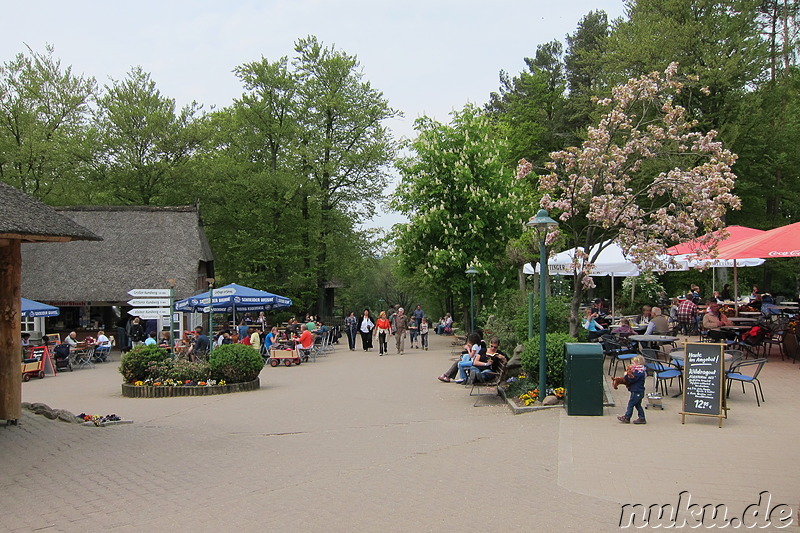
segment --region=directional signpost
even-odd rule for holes
[[[135,298],[128,301],[128,305],[135,307],[127,313],[130,315],[137,316],[143,319],[159,319],[168,315],[170,326],[170,342],[173,346],[174,328],[173,320],[174,298],[174,293],[173,289],[132,289],[127,293]]]

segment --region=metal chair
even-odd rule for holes
[[[77,364],[79,368],[87,367],[94,368],[93,362],[92,362],[94,350],[94,346],[80,346],[73,351],[73,355],[75,364]]]
[[[612,364],[613,366],[613,375],[616,375],[617,369],[620,362],[622,362],[624,367],[625,363],[634,357],[636,353],[635,349],[628,344],[624,344],[616,339],[608,338],[604,335],[601,339],[604,351],[604,355],[609,358],[609,367],[608,374],[612,376]]]
[[[758,407],[760,403],[758,396],[760,391],[761,397],[761,401],[765,401],[762,388],[758,376],[764,366],[767,362],[766,358],[742,361],[733,366],[729,372],[727,372],[726,377],[728,381],[727,392],[727,397],[730,397],[730,393],[733,381],[738,381],[742,383],[743,394],[745,391],[744,383],[750,383],[753,385]],[[749,374],[742,373],[749,370],[753,371]]]
[[[662,396],[666,396],[666,381],[669,380],[671,385],[673,378],[679,378],[679,393],[682,393],[682,370],[674,363],[661,361],[650,354],[643,353],[645,360],[645,367],[651,372],[654,377],[655,385],[655,391],[658,392],[660,384]],[[654,350],[648,349],[642,349],[642,352],[651,352],[658,353]]]

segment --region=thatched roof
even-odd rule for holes
[[[204,291],[207,286],[198,284],[205,275],[213,276],[213,266],[206,272],[206,263],[213,263],[213,255],[206,239],[196,207],[136,207],[93,206],[56,208],[58,212],[101,236],[103,242],[77,242],[60,246],[45,244],[27,244],[22,247],[23,260],[22,293],[25,297],[45,302],[64,301],[125,302],[131,298],[126,292],[135,288],[168,288],[168,279],[176,279],[175,292],[178,299]]]
[[[71,219],[60,214],[50,207],[7,184],[0,182],[0,238],[18,239],[29,242],[46,241],[52,241],[61,242],[75,240],[100,240],[100,238],[86,228],[77,224]]]

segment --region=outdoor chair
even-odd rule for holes
[[[765,338],[763,342],[764,348],[764,357],[768,357],[770,353],[773,346],[778,346],[782,361],[786,360],[785,359],[785,353],[783,345],[783,340],[784,330],[776,330],[771,337]]]
[[[655,392],[659,392],[659,387],[662,396],[666,396],[667,390],[666,380],[670,380],[670,385],[674,378],[679,378],[678,382],[679,386],[679,393],[682,393],[682,370],[674,363],[661,361],[648,355],[643,354],[645,358],[645,367],[651,372],[654,377],[655,387]],[[642,351],[654,352],[654,350],[644,349]]]
[[[636,355],[636,351],[630,344],[624,343],[612,338],[602,340],[605,336],[601,337],[601,342],[603,345],[604,355],[609,358],[609,367],[608,374],[616,376],[618,366],[621,361],[624,369],[626,363]],[[612,364],[613,366],[613,375],[612,372]]]
[[[93,368],[94,366],[92,362],[93,357],[94,347],[92,346],[82,346],[73,350],[74,363],[77,364],[79,369],[84,367],[88,367]]]
[[[753,385],[758,407],[760,407],[760,401],[765,401],[762,388],[758,376],[767,361],[766,357],[758,359],[741,361],[733,366],[729,372],[727,372],[726,377],[728,381],[727,392],[727,397],[729,398],[733,381],[741,381],[743,393],[745,393],[744,383],[750,383]],[[759,402],[759,392],[761,395],[761,399]]]
[[[740,350],[725,350],[725,354],[731,355],[731,359],[728,364],[728,372],[737,364],[742,360],[744,356],[744,352]]]

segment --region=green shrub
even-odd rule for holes
[[[154,345],[150,346],[141,345],[134,348],[123,356],[119,369],[124,378],[127,383],[131,383],[148,378],[148,366],[152,363],[163,363],[169,360],[169,355],[167,351]]]
[[[546,330],[548,334],[555,333],[569,333],[569,318],[571,299],[565,296],[551,296],[546,299]],[[528,337],[528,310],[529,306],[526,298],[525,303],[513,317],[513,321],[518,341],[523,343]],[[533,318],[534,334],[538,336],[539,328],[539,301],[538,297],[534,296],[533,303]]]
[[[228,344],[220,347],[211,352],[209,363],[209,367],[212,379],[223,380],[229,383],[235,383],[252,381],[257,377],[264,365],[264,360],[257,350],[247,345],[235,344]]]
[[[547,333],[546,338],[547,380],[546,388],[563,387],[565,380],[565,343],[576,342],[576,339],[565,333]],[[539,371],[539,336],[535,335],[533,339],[525,343],[524,350],[521,355],[521,367],[526,372],[530,379],[538,381]]]
[[[198,382],[207,380],[210,375],[210,371],[209,364],[204,362],[194,362],[185,360],[174,361],[165,377],[178,381],[184,382],[187,380]]]

